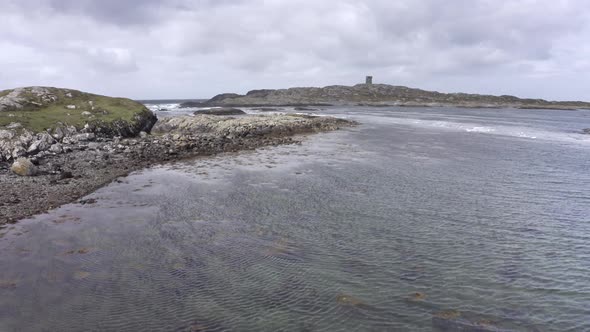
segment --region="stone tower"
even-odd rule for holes
[[[366,80],[365,84],[369,85],[373,84],[373,77],[371,76],[366,76]]]

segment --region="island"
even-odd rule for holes
[[[443,93],[387,84],[373,84],[371,80],[367,79],[367,83],[350,86],[337,85],[322,87],[300,87],[285,89],[273,89],[253,90],[244,95],[229,93],[220,94],[204,102],[185,102],[180,107],[269,107],[288,106],[292,107],[315,106],[371,106],[375,107],[394,106],[417,107],[451,107],[474,108],[508,108],[531,109],[556,109],[563,110],[590,109],[590,103],[578,101],[549,101],[542,99],[525,99],[507,95],[500,96],[460,93]]]

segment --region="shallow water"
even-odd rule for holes
[[[395,108],[391,109],[334,108],[316,112],[353,118],[363,123],[359,128],[312,136],[302,144],[181,162],[137,172],[88,196],[97,200],[95,204],[71,204],[0,231],[0,331],[367,331],[459,329],[466,320],[480,324],[482,328],[524,331],[590,331],[590,138],[576,132],[590,125],[590,112]],[[450,317],[459,312],[462,319],[447,321],[436,316]]]

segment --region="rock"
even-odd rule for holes
[[[59,141],[61,141],[65,136],[64,129],[61,127],[57,127],[53,129],[53,133],[52,134],[53,138]]]
[[[0,139],[4,140],[8,140],[14,138],[16,134],[17,133],[13,130],[6,130],[2,129],[1,131],[0,129]]]
[[[361,300],[346,294],[339,294],[336,299],[337,303],[344,305],[357,306],[362,306],[366,304]]]
[[[68,126],[64,129],[66,129],[65,133],[66,135],[70,135],[70,136],[75,134],[78,133],[78,129],[74,126]]]
[[[203,110],[197,111],[192,114],[196,115],[242,115],[246,114],[245,112],[241,110],[236,108],[226,107],[222,107],[220,108],[215,108],[207,110]]]
[[[141,131],[139,134],[140,138],[147,138],[148,134],[144,131]]]
[[[60,173],[60,180],[68,179],[73,178],[73,175],[71,171],[63,171],[61,172]]]
[[[99,150],[101,147],[100,143],[92,142],[88,144],[88,149],[93,150]]]
[[[22,124],[21,123],[13,122],[11,123],[7,126],[5,127],[8,129],[17,129],[22,128]]]
[[[590,135],[590,128],[586,128],[582,130],[583,135],[584,134],[586,134]]]
[[[22,147],[16,147],[11,153],[11,157],[14,159],[16,159],[22,156],[26,155],[26,150]]]
[[[83,142],[88,141],[94,140],[96,137],[97,136],[93,133],[84,133],[80,134],[77,134],[72,137],[75,141]]]
[[[44,133],[37,135],[37,140],[34,141],[30,146],[27,151],[27,153],[34,153],[48,150],[55,141],[52,136],[47,133]]]
[[[28,159],[26,158],[19,158],[12,164],[11,168],[11,171],[16,174],[22,176],[34,176],[37,172],[36,166]]]
[[[53,144],[49,149],[50,152],[55,153],[61,153],[63,152],[63,148],[61,144],[59,143],[55,143],[57,144]]]
[[[92,116],[92,113],[87,111],[85,111],[81,113],[81,115],[86,116]]]
[[[13,289],[17,287],[17,283],[16,281],[8,280],[0,280],[0,289]]]
[[[72,110],[76,109],[76,105],[67,105],[66,108],[68,109],[72,109]]]
[[[419,292],[415,292],[417,293],[412,294],[409,299],[411,301],[422,301],[426,299],[427,298],[426,294]]]
[[[432,327],[437,331],[454,331],[477,332],[493,332],[524,331],[539,331],[539,329],[535,326],[523,321],[512,321],[509,319],[497,317],[493,317],[476,313],[465,312],[461,312],[454,310],[449,310],[436,313],[432,318]]]

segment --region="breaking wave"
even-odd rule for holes
[[[477,134],[486,134],[516,137],[534,140],[555,141],[590,144],[590,136],[573,131],[569,132],[563,131],[554,131],[542,128],[530,127],[520,125],[490,124],[485,124],[469,122],[465,122],[438,120],[416,119],[409,118],[383,117],[366,116],[359,120],[363,121],[369,118],[370,123],[373,120],[381,122],[387,121],[392,124],[407,126],[411,126],[428,129],[428,128],[448,131],[463,132]]]

